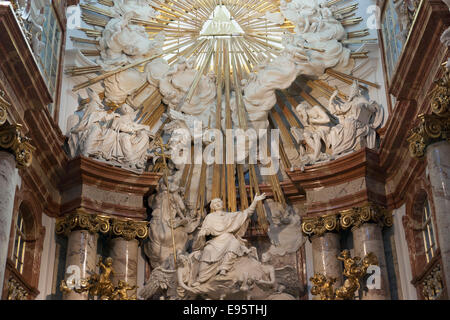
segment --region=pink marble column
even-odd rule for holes
[[[337,279],[335,285],[336,288],[342,284],[342,269],[341,262],[337,258],[341,251],[340,244],[340,238],[339,234],[331,232],[327,232],[320,236],[313,236],[311,240],[312,242],[313,263],[314,269],[314,273],[319,273],[323,274],[328,277],[333,277]]]
[[[67,253],[66,258],[66,271],[69,266],[79,266],[81,279],[85,279],[89,277],[91,272],[97,272],[97,245],[98,235],[97,233],[93,234],[86,230],[75,230],[70,233],[68,237]],[[71,292],[63,294],[63,300],[88,300],[88,292],[78,293],[71,291]],[[67,282],[67,278],[71,275],[66,274],[65,279]]]
[[[14,155],[4,151],[0,151],[0,288],[3,288],[3,283],[7,258],[10,233],[13,214],[13,210],[15,193],[15,189],[17,178],[15,170],[16,164]]]
[[[380,289],[370,289],[367,291],[363,291],[362,300],[390,300],[390,295],[389,282],[382,235],[381,228],[378,224],[372,223],[365,223],[358,227],[352,228],[354,248],[354,256],[360,257],[361,259],[370,252],[373,252],[377,257],[380,269]]]
[[[138,240],[134,239],[130,240],[129,241],[121,237],[116,237],[111,240],[111,244],[110,255],[113,260],[113,268],[115,273],[112,278],[113,283],[116,287],[119,280],[123,280],[131,287],[137,285],[137,279],[138,251],[139,244]],[[138,291],[135,289],[128,291],[128,296],[130,297]]]
[[[437,230],[437,239],[441,254],[442,264],[442,269],[447,287],[448,296],[450,296],[450,143],[446,141],[431,144],[427,149],[426,153],[427,163],[427,168],[432,189],[432,195],[434,206],[434,211],[435,223]]]

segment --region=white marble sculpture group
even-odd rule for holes
[[[295,108],[299,119],[303,125],[303,128],[295,127],[291,127],[291,132],[299,144],[300,156],[298,164],[302,166],[306,164],[313,164],[319,161],[332,159],[339,155],[348,153],[366,147],[373,149],[376,148],[376,130],[381,127],[384,117],[384,111],[381,106],[374,101],[369,101],[362,93],[357,81],[355,81],[352,86],[347,100],[337,99],[338,91],[334,92],[329,101],[329,106],[328,110],[318,105],[312,106],[305,102],[301,103]]]
[[[295,254],[303,243],[299,214],[292,208],[268,199],[270,228],[268,233],[271,243],[269,249],[259,252],[242,239],[257,202],[265,199],[264,195],[256,196],[250,207],[242,212],[224,212],[222,200],[206,196],[212,212],[205,216],[197,212],[180,184],[183,165],[169,162],[170,175],[167,180],[161,179],[156,194],[149,199],[152,215],[150,226],[150,239],[145,250],[153,269],[149,281],[140,293],[141,298],[190,299],[200,297],[208,299],[240,298],[249,299],[292,299],[298,296],[300,286],[295,267],[279,261]],[[158,157],[152,140],[161,123],[151,128],[137,121],[143,105],[149,100],[164,103],[168,108],[166,114],[170,119],[163,132],[169,156],[181,144],[190,146],[192,137],[181,135],[175,129],[184,128],[193,133],[193,120],[201,121],[202,128],[215,127],[225,129],[225,121],[216,125],[215,115],[218,91],[215,74],[207,73],[202,75],[190,99],[185,99],[198,72],[191,58],[180,57],[171,65],[162,57],[158,57],[138,68],[130,68],[105,79],[98,85],[87,90],[88,99],[83,100],[76,113],[69,118],[67,135],[71,157],[82,155],[129,169],[144,170],[149,157]],[[284,49],[273,59],[259,58],[259,64],[241,84],[242,95],[249,127],[261,129],[269,127],[268,114],[277,102],[276,90],[288,89],[299,76],[318,78],[329,68],[350,74],[354,66],[351,51],[342,44],[347,32],[331,8],[321,6],[317,0],[293,0],[289,2],[281,0],[279,14],[266,14],[266,20],[282,25],[287,18],[295,25],[294,33],[286,33],[283,38]],[[289,159],[294,166],[301,167],[321,161],[327,161],[364,147],[373,148],[377,146],[377,130],[383,123],[383,109],[363,93],[358,82],[354,82],[346,100],[336,91],[330,98],[328,108],[303,102],[294,108],[301,125],[290,130],[297,143],[297,156]],[[108,9],[113,16],[98,39],[100,55],[94,62],[106,71],[162,53],[165,37],[162,32],[150,40],[143,27],[133,22],[137,19],[147,20],[159,14],[144,0],[113,0],[114,6]],[[230,99],[233,127],[238,127],[236,98],[238,88],[232,88]],[[200,186],[193,181],[189,193],[197,193]],[[78,67],[94,65],[86,58]],[[225,104],[221,109],[225,120]]]
[[[149,239],[146,245],[145,250],[153,269],[149,280],[140,292],[141,299],[165,299],[293,299],[301,289],[294,267],[287,265],[277,268],[268,263],[271,259],[295,253],[304,242],[301,235],[300,216],[289,207],[285,208],[269,199],[272,215],[272,221],[269,232],[272,243],[271,248],[259,257],[255,247],[250,247],[243,237],[248,227],[249,219],[255,211],[257,202],[265,199],[265,195],[257,195],[247,210],[236,212],[225,212],[222,199],[212,199],[210,206],[211,212],[204,217],[196,213],[183,199],[183,193],[174,180],[169,178],[168,187],[162,178],[157,193],[149,202],[153,210],[150,226]],[[290,293],[286,293],[286,287],[291,287]]]
[[[136,111],[125,103],[119,109],[121,113],[106,111],[101,102],[97,94],[89,89],[89,100],[83,108],[83,115],[79,118],[76,114],[69,119],[69,123],[72,121],[68,143],[71,155],[75,156],[79,154],[110,162],[127,168],[140,170],[145,168],[147,161],[150,144],[150,138],[152,134],[149,127],[135,122]]]
[[[138,113],[141,104],[150,96],[159,93],[163,102],[170,110],[174,110],[203,123],[203,128],[214,127],[217,89],[215,74],[202,75],[191,100],[184,99],[197,73],[192,59],[180,58],[171,67],[164,58],[157,58],[146,64],[143,70],[132,68],[107,78],[102,82],[104,101],[94,98],[82,110],[77,112],[78,124],[74,115],[70,121],[68,136],[72,156],[82,155],[95,157],[128,168],[143,168],[146,157],[145,147],[150,147],[150,143],[144,143],[144,139],[150,136],[149,129],[134,123],[130,106]],[[289,88],[298,76],[320,77],[328,67],[343,72],[351,72],[355,62],[350,57],[350,51],[340,42],[347,36],[344,28],[330,8],[320,6],[318,1],[296,0],[288,2],[280,1],[280,18],[269,14],[268,18],[282,24],[287,17],[295,26],[295,33],[285,33],[283,40],[284,50],[274,59],[261,59],[260,63],[242,84],[243,98],[250,127],[257,129],[268,127],[268,113],[276,103],[276,90]],[[291,128],[292,135],[298,141],[298,149],[295,156],[289,159],[293,165],[301,167],[321,161],[329,160],[364,147],[376,148],[376,130],[383,122],[383,110],[376,102],[370,101],[359,90],[358,84],[354,82],[348,101],[343,101],[334,94],[327,109],[319,106],[311,106],[304,102],[296,107],[297,114],[304,128]],[[163,32],[150,41],[143,27],[133,23],[132,19],[148,19],[159,14],[148,4],[152,1],[124,1],[114,0],[114,6],[110,10],[114,17],[108,22],[99,40],[100,57],[95,61],[106,71],[162,52],[165,36]],[[111,111],[103,105],[125,105],[121,108],[123,115]],[[236,111],[235,92],[232,92],[231,109]],[[237,112],[233,112],[233,126],[238,126]],[[224,120],[219,127],[225,128]],[[137,90],[146,85],[143,91]]]

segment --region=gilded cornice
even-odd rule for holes
[[[79,208],[76,212],[66,215],[63,217],[57,218],[56,225],[56,233],[67,236],[74,230],[86,230],[92,233],[98,233],[109,234],[116,237],[121,237],[128,241],[135,239],[145,239],[148,235],[148,221],[136,221],[129,219],[123,219],[102,215],[90,214]]]
[[[432,114],[421,114],[418,116],[419,120],[419,124],[415,127],[411,129],[408,139],[410,153],[412,157],[421,158],[425,155],[426,148],[433,143],[446,140],[450,142],[450,79],[449,70],[446,69],[443,76],[438,80],[434,82],[438,85],[430,92],[431,98],[431,104]]]
[[[393,221],[391,212],[385,208],[375,204],[371,203],[360,207],[356,207],[338,212],[338,213],[315,217],[309,217],[303,218],[302,225],[302,232],[309,237],[314,236],[321,236],[327,232],[338,232],[342,229],[347,229],[351,227],[359,227],[365,223],[378,223],[381,227],[385,226],[388,227],[392,226]]]
[[[145,239],[148,235],[148,221],[135,221],[127,219],[123,219],[111,218],[111,227],[112,235],[119,237],[123,237],[125,240],[129,241],[135,239]]]
[[[0,149],[4,149],[12,153],[15,157],[18,168],[28,167],[31,165],[33,157],[33,152],[36,150],[34,146],[32,146],[28,137],[22,135],[21,130],[22,125],[18,124],[10,125],[6,124],[0,125]]]

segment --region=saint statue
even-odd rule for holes
[[[204,244],[203,249],[200,253],[198,259],[200,262],[197,280],[193,285],[195,287],[207,281],[218,273],[223,276],[232,269],[235,258],[243,256],[251,251],[244,245],[244,240],[240,238],[238,234],[244,226],[246,229],[246,221],[252,215],[256,208],[257,202],[265,199],[265,193],[261,195],[256,195],[252,203],[247,209],[242,212],[227,212],[223,211],[223,203],[221,199],[217,198],[212,200],[210,205],[212,212],[206,216],[198,234],[198,239],[197,243]],[[213,236],[210,240],[205,243],[205,236]]]
[[[303,102],[297,106],[296,111],[304,128],[303,130],[293,127],[291,129],[292,134],[296,139],[298,143],[305,141],[306,143],[313,151],[310,157],[311,162],[315,162],[319,160],[321,155],[322,141],[328,146],[328,137],[330,130],[331,120],[327,113],[318,105],[311,107],[307,102]]]
[[[348,99],[342,103],[336,102],[336,98],[338,91],[334,92],[329,101],[329,109],[339,120],[339,124],[333,127],[330,132],[330,143],[333,156],[359,150],[364,147],[372,149],[376,147],[376,130],[382,125],[384,116],[384,109],[374,101],[369,101],[361,92],[358,81],[353,82]]]

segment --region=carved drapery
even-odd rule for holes
[[[358,227],[365,223],[376,223],[382,226],[391,227],[393,222],[392,217],[392,213],[385,208],[370,202],[369,204],[361,207],[356,207],[341,211],[338,213],[315,217],[308,217],[303,219],[302,226],[302,232],[306,235],[310,237],[314,235],[321,236],[326,232],[338,232],[342,229],[346,229],[352,227]]]
[[[446,69],[443,76],[438,80],[434,82],[438,85],[431,91],[431,102],[432,114],[419,114],[419,124],[415,127],[411,129],[409,138],[408,139],[410,153],[412,157],[421,158],[425,155],[426,148],[433,143],[445,140],[450,141],[450,77],[449,70]]]

